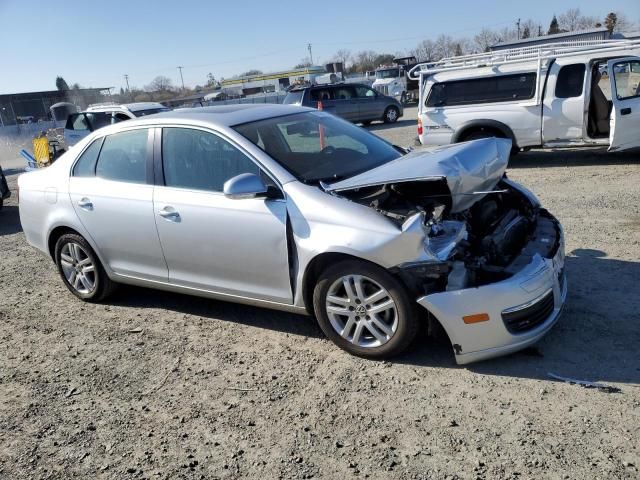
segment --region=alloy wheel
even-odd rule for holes
[[[73,242],[65,243],[60,252],[60,264],[64,275],[68,283],[78,292],[85,295],[93,292],[96,287],[96,268],[90,256],[81,245]]]
[[[337,279],[329,288],[326,298],[326,311],[332,327],[340,336],[355,346],[367,348],[378,347],[387,343],[393,337],[398,327],[398,315],[395,302],[387,290],[379,284],[366,276],[358,275],[347,275]]]
[[[389,108],[386,115],[388,121],[390,122],[394,122],[398,117],[398,113],[395,108]]]

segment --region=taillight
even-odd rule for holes
[[[419,136],[423,135],[423,126],[422,121],[419,117],[418,120],[418,124],[417,128],[418,134]]]

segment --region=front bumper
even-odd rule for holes
[[[457,364],[466,364],[515,352],[534,344],[548,332],[558,320],[567,296],[567,284],[564,271],[564,240],[562,230],[559,229],[558,248],[552,259],[536,254],[528,265],[519,272],[506,280],[474,288],[436,293],[421,297],[416,301],[438,319],[448,335],[453,347]],[[514,334],[508,330],[503,319],[503,312],[526,307],[545,297],[549,292],[553,292],[553,306],[545,317],[530,328]],[[462,317],[485,312],[489,317],[488,321],[466,324]]]

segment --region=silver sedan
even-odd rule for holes
[[[542,208],[532,193],[506,178],[505,171],[511,146],[509,140],[489,139],[410,153],[330,114],[296,106],[243,106],[237,105],[170,112],[109,126],[90,134],[48,168],[19,176],[20,217],[27,241],[54,259],[65,286],[84,301],[103,301],[119,283],[137,285],[314,315],[323,331],[338,346],[354,354],[378,359],[406,351],[424,322],[437,322],[446,331],[458,363],[466,363],[515,351],[536,341],[555,324],[566,296],[563,233],[558,221]]]

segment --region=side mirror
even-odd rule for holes
[[[224,183],[223,192],[226,197],[232,199],[246,199],[260,197],[266,197],[268,192],[268,188],[263,181],[258,175],[251,173],[243,173],[228,180]]]

